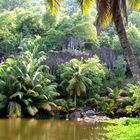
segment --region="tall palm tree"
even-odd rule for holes
[[[77,0],[77,2],[80,6],[83,14],[87,13],[93,6],[93,5],[96,1],[97,11],[98,11],[97,18],[97,23],[103,25],[101,26],[106,26],[109,21],[111,20],[114,22],[120,41],[121,45],[123,49],[124,56],[125,56],[131,71],[134,79],[140,90],[140,69],[138,65],[137,61],[134,55],[133,51],[131,47],[125,30],[125,26],[124,23],[127,23],[127,4],[130,4],[132,8],[138,8],[140,5],[140,0]],[[50,10],[53,14],[57,13],[58,10],[63,0],[47,0],[48,6]]]

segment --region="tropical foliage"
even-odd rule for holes
[[[32,116],[34,116],[38,111],[41,108],[51,111],[52,109],[51,105],[56,107],[56,105],[52,102],[54,98],[54,97],[60,95],[56,92],[56,88],[57,84],[53,83],[53,78],[52,76],[48,74],[48,69],[44,64],[44,60],[46,59],[46,55],[42,52],[40,52],[36,58],[35,58],[33,53],[26,51],[26,52],[17,57],[11,56],[4,62],[1,64],[0,69],[0,87],[1,91],[0,94],[1,100],[1,104],[0,109],[6,109],[9,117],[12,116],[16,116],[20,117],[23,113],[27,112]]]
[[[100,89],[102,85],[103,80],[105,77],[106,71],[105,67],[101,64],[98,62],[100,62],[98,58],[99,57],[94,56],[93,58],[90,58],[86,60],[81,60],[73,59],[68,63],[60,65],[59,70],[58,68],[58,73],[60,76],[60,85],[63,90],[64,88],[64,91],[70,93],[68,94],[73,95],[74,93],[75,103],[75,107],[76,105],[76,98],[77,94],[79,96],[82,94],[80,93],[92,94],[92,95],[96,94],[96,91]]]
[[[86,1],[78,0],[79,8],[74,1],[68,0],[64,1],[64,3],[60,0],[60,3],[54,3],[57,1],[47,0],[49,8],[47,11],[41,0],[37,1],[15,0],[12,1],[8,0],[1,0],[0,3],[1,10],[0,17],[0,60],[3,63],[0,63],[0,110],[5,112],[10,116],[20,116],[29,115],[34,116],[42,109],[52,113],[55,106],[57,110],[68,113],[76,107],[85,106],[93,106],[96,110],[109,115],[130,115],[134,116],[139,115],[140,108],[139,105],[139,91],[132,78],[132,74],[125,59],[122,55],[123,51],[122,47],[115,29],[115,26],[109,23],[107,27],[103,29],[96,25],[96,13],[98,16],[98,25],[102,24],[104,27],[113,18],[113,14],[116,10],[109,5],[108,1],[97,2],[97,10],[95,7],[94,1]],[[45,65],[46,53],[68,49],[80,50],[86,53],[90,52],[93,56],[92,52],[96,52],[101,59],[104,58],[104,54],[98,54],[98,50],[102,50],[105,48],[109,48],[115,54],[111,63],[111,67],[107,68],[106,64],[101,64],[101,61],[95,56],[91,58],[86,58],[73,59],[69,62],[60,65],[58,69],[57,74],[53,76],[49,74],[49,68]],[[140,64],[139,52],[140,28],[139,11],[133,11],[129,10],[129,15],[126,15],[126,5],[124,0],[121,4],[119,0],[119,5],[124,17],[124,22],[125,24],[128,16],[128,26],[126,27],[126,31],[129,40],[139,64]],[[138,8],[138,1],[135,1],[131,4],[132,8]],[[133,84],[131,86],[127,86],[128,82]],[[110,59],[108,55],[104,59]],[[130,4],[132,1],[128,0]],[[80,7],[82,11],[81,14]]]
[[[104,136],[105,137],[106,135],[108,139],[123,140],[131,140],[133,139],[138,140],[139,138],[140,133],[139,132],[139,125],[140,121],[139,118],[121,118],[123,119],[118,119],[106,121],[106,122],[110,124],[111,125],[106,125],[108,126],[104,129],[108,131],[107,132]]]

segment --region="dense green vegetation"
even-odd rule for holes
[[[35,55],[36,53],[34,48],[33,52],[27,51],[22,54],[21,55],[16,57],[12,56],[9,57],[5,62],[1,63],[0,70],[0,90],[1,88],[0,97],[0,109],[3,110],[3,109],[7,110],[7,113],[9,117],[13,116],[22,117],[20,116],[24,114],[24,112],[28,112],[31,116],[34,116],[39,110],[40,109],[45,109],[49,111],[52,111],[51,106],[55,107],[56,105],[52,102],[54,98],[54,97],[59,95],[56,91],[56,83],[53,82],[53,76],[49,75],[46,65],[44,65],[44,60],[46,59],[46,55],[42,52],[38,53],[38,55]]]
[[[11,115],[20,116],[29,115],[34,116],[41,110],[46,110],[52,114],[59,110],[67,113],[77,107],[88,106],[92,106],[99,112],[112,116],[121,115],[134,116],[139,115],[140,108],[139,97],[139,90],[135,83],[125,58],[122,56],[123,52],[113,24],[108,25],[106,29],[99,29],[101,30],[99,35],[97,35],[95,23],[96,15],[97,12],[95,7],[94,9],[86,15],[82,15],[80,10],[73,1],[65,1],[62,10],[59,14],[59,16],[53,16],[50,12],[46,10],[43,1],[32,1],[20,0],[18,1],[14,0],[11,4],[10,0],[5,1],[1,0],[0,3],[1,8],[0,19],[0,55],[1,59],[0,70],[0,111],[7,110],[4,115],[13,116]],[[118,56],[112,68],[108,68],[106,64],[102,64],[97,56],[90,58],[73,59],[69,62],[59,65],[57,72],[54,76],[49,73],[49,68],[44,64],[48,53],[54,51],[59,51],[65,49],[74,49],[87,52],[104,48],[111,48],[116,54]],[[133,11],[135,12],[130,11],[129,18],[129,22],[126,28],[127,34],[139,64],[140,64],[139,50],[140,38],[140,27],[138,18],[140,12]]]
[[[107,130],[107,132],[106,136],[107,136],[109,140],[139,140],[140,134],[140,119],[136,118],[121,118],[123,119],[118,119],[107,121],[105,121],[111,124],[109,125],[104,129]]]
[[[73,113],[74,111],[88,106],[94,109],[96,113],[103,114],[112,117],[140,117],[140,92],[136,77],[134,77],[134,71],[132,71],[132,67],[138,65],[130,63],[129,58],[127,53],[132,51],[130,49],[125,52],[125,50],[129,44],[128,42],[124,49],[122,46],[124,45],[118,35],[117,25],[115,24],[109,23],[106,28],[102,28],[96,25],[96,15],[98,12],[98,24],[106,25],[106,22],[111,19],[115,23],[114,15],[109,14],[108,8],[103,8],[103,12],[101,15],[97,9],[100,10],[94,6],[88,14],[85,14],[90,6],[83,6],[82,12],[84,13],[84,16],[74,0],[65,0],[58,15],[54,15],[58,12],[56,8],[59,4],[55,5],[55,8],[48,3],[49,11],[46,7],[46,3],[42,0],[0,0],[0,117],[9,117],[13,118],[18,117],[27,117],[46,118],[59,115],[63,117]],[[137,118],[124,118],[106,121],[110,124],[104,129],[108,131],[104,134],[111,140],[138,140],[140,136],[139,129],[140,120]],[[140,66],[140,11],[131,11],[129,8],[128,13],[128,24],[125,28],[128,39],[133,50],[131,56],[134,52],[139,66]],[[49,67],[46,62],[49,58],[49,54],[56,55],[54,54],[65,52],[66,54],[59,59],[58,57],[54,58],[63,62],[64,57],[70,58],[64,50],[73,50],[75,53],[75,57],[64,63],[57,63],[60,65]],[[125,5],[121,10],[123,16],[126,17],[125,12]],[[137,6],[137,1],[132,6]],[[56,71],[52,74],[50,70]],[[133,61],[135,57],[130,57]],[[121,22],[125,23],[125,19]],[[95,55],[91,55],[93,51]],[[103,51],[106,49],[107,53]],[[80,53],[84,55],[79,56]]]

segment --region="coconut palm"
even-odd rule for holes
[[[83,76],[85,75],[81,73],[80,70],[78,72],[74,73],[72,79],[70,79],[69,84],[67,88],[67,91],[72,94],[74,94],[74,104],[76,108],[76,100],[77,96],[80,96],[82,92],[83,93],[86,93],[88,87],[91,86],[92,82],[90,79],[85,76]]]
[[[66,90],[70,95],[74,95],[74,104],[76,108],[76,101],[77,103],[76,99],[77,101],[76,97],[81,95],[81,93],[86,93],[87,89],[89,89],[89,88],[92,84],[92,80],[87,77],[85,73],[84,66],[83,62],[76,59],[73,59],[69,62],[71,63],[63,64],[61,66],[62,70],[61,73],[62,71],[61,78],[64,80],[61,83],[62,86],[65,83],[67,83],[67,87]]]
[[[138,65],[137,61],[135,57],[132,49],[128,40],[127,35],[125,29],[124,23],[127,23],[127,2],[132,8],[136,8],[137,9],[140,5],[140,1],[138,0],[95,0],[77,0],[77,2],[80,6],[83,14],[87,13],[93,6],[94,2],[96,2],[98,14],[97,17],[97,23],[103,26],[106,26],[109,21],[111,20],[114,22],[119,38],[123,49],[124,55],[126,58],[130,68],[133,76],[140,90],[140,69]],[[46,0],[49,8],[52,13],[55,14],[59,11],[58,10],[60,7],[63,0]]]

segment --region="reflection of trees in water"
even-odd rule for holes
[[[98,124],[93,125],[89,125],[76,122],[67,121],[63,120],[41,120],[29,119],[31,120],[25,119],[19,119],[11,120],[13,119],[8,119],[6,120],[0,120],[0,139],[5,140],[73,140],[92,139],[96,139],[97,136],[102,129],[102,126]]]

